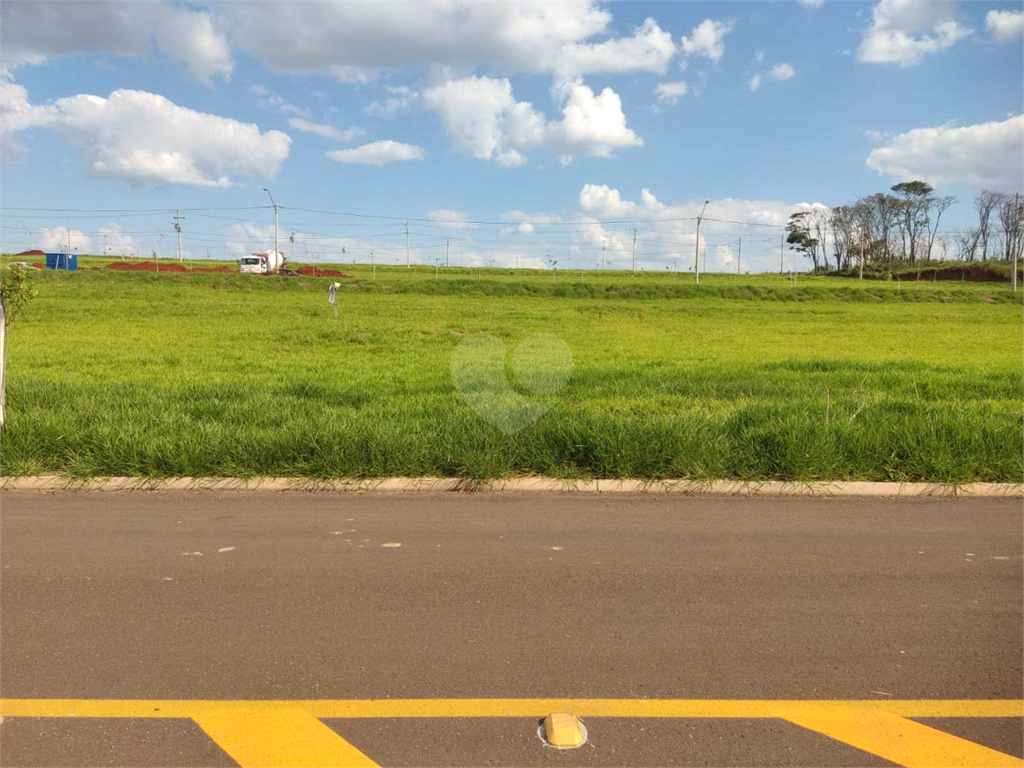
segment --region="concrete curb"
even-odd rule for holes
[[[678,480],[649,481],[645,480],[565,480],[537,477],[484,481],[475,481],[457,478],[401,478],[320,480],[301,478],[167,478],[103,477],[84,480],[58,476],[33,476],[0,478],[0,491],[101,491],[108,492],[149,491],[369,492],[388,493],[489,492],[512,493],[617,493],[747,496],[883,497],[922,498],[1024,498],[1024,483],[983,483],[953,484],[834,481],[801,483],[777,481],[747,482],[724,480],[700,481]]]

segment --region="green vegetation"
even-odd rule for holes
[[[329,264],[355,276],[339,289],[340,315],[336,321],[327,302],[328,278],[116,273],[105,270],[38,274],[38,293],[9,340],[8,409],[0,467],[4,474],[314,476],[456,475],[476,478],[529,474],[561,476],[988,481],[1018,481],[1022,476],[1024,362],[1021,299],[1005,283],[858,281],[850,278],[706,275],[697,289],[683,275],[643,274],[518,271],[379,267]],[[548,413],[515,435],[504,434],[477,416],[454,389],[449,369],[452,352],[463,337],[480,331],[498,336],[510,351],[531,333],[555,333],[572,349],[576,370]]]

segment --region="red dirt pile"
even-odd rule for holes
[[[334,277],[349,278],[352,276],[338,270],[318,268],[308,266],[304,266],[295,270],[298,274],[303,276],[324,277]]]

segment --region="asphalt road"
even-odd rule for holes
[[[567,495],[411,495],[263,493],[11,493],[0,497],[0,696],[9,699],[167,700],[474,699],[480,698],[881,700],[1020,700],[1024,651],[1022,513],[1020,500],[879,500]],[[539,743],[535,719],[486,717],[346,719],[321,716],[322,721],[380,764],[889,765],[884,758],[779,719],[607,717],[586,720],[591,743],[577,751],[554,751]],[[233,765],[232,759],[190,719],[6,717],[0,727],[2,765]],[[917,721],[1019,758],[1024,752],[1020,718],[963,718]]]

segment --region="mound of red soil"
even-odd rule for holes
[[[304,266],[295,270],[298,274],[303,276],[326,277],[333,277],[350,278],[351,276],[338,270],[318,268],[308,266]]]
[[[167,262],[158,264],[154,261],[143,261],[129,262],[113,262],[108,264],[106,268],[118,271],[127,271],[164,272],[185,273],[189,271],[186,266],[172,262]]]
[[[36,257],[45,257],[45,252],[41,250],[35,249],[27,250],[14,255],[16,256],[23,257],[29,256]]]

